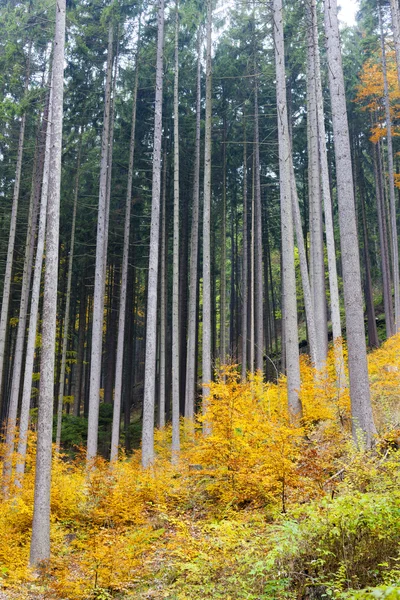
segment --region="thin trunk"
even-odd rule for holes
[[[158,0],[158,24],[155,103],[153,161],[152,198],[148,283],[146,340],[145,357],[145,370],[143,410],[142,447],[142,466],[147,467],[154,462],[154,419],[155,397],[155,376],[157,340],[157,303],[159,248],[160,214],[161,155],[162,133],[162,104],[163,82],[163,55],[164,33],[164,0]]]
[[[85,285],[81,282],[81,290],[79,310],[78,348],[77,353],[77,360],[75,374],[73,396],[74,396],[73,411],[73,415],[77,417],[80,416],[81,401],[83,388],[82,381],[83,383],[84,356],[85,344],[86,322],[86,312],[87,308],[86,297],[86,290]]]
[[[321,74],[318,38],[318,29],[316,5],[316,0],[310,0],[312,18],[315,80],[316,105],[319,147],[319,152],[322,192],[324,204],[325,227],[328,267],[332,330],[335,353],[335,364],[337,384],[342,387],[344,381],[344,363],[342,343],[342,337],[338,281],[333,218],[332,203],[330,183],[330,174],[327,151]]]
[[[174,85],[174,199],[173,240],[173,278],[172,301],[172,459],[174,463],[177,459],[180,448],[179,421],[179,386],[180,382],[179,375],[179,304],[179,51],[178,47],[179,39],[179,7],[178,0],[176,0],[175,7],[175,62]]]
[[[399,7],[398,0],[390,0],[391,15],[393,34],[394,43],[396,56],[396,60],[398,79],[400,86],[400,20]]]
[[[384,82],[385,117],[386,121],[387,137],[387,150],[388,166],[389,188],[390,211],[391,233],[392,257],[394,295],[395,315],[395,332],[400,332],[400,285],[399,262],[398,241],[396,215],[396,202],[394,184],[394,167],[393,154],[392,131],[392,122],[390,110],[390,103],[387,74],[386,54],[381,9],[379,3],[378,12],[379,18],[383,76]]]
[[[250,349],[249,353],[250,357],[250,373],[254,373],[255,365],[255,167],[255,155],[253,150],[252,181],[252,192],[251,215],[251,229],[250,252],[250,343]]]
[[[379,145],[373,144],[373,159],[376,197],[380,250],[384,306],[386,330],[386,336],[391,337],[394,333],[394,326],[393,303],[391,289],[390,267],[386,218],[384,203],[384,196],[380,160],[378,153],[379,149]]]
[[[303,291],[308,337],[309,348],[310,356],[313,364],[317,369],[323,366],[318,362],[317,341],[317,332],[314,307],[309,275],[306,252],[299,206],[299,202],[296,185],[292,158],[291,156],[289,168],[291,172],[290,178],[293,218],[295,229],[298,250]]]
[[[160,358],[159,397],[159,409],[158,424],[161,429],[165,426],[166,410],[166,347],[167,295],[168,282],[167,281],[167,226],[166,203],[167,164],[167,152],[165,148],[163,156],[163,170],[162,193],[162,213],[161,230],[160,283]]]
[[[313,16],[309,6],[307,6],[307,75],[307,120],[309,124],[308,162],[309,174],[310,237],[311,241],[310,250],[310,255],[313,275],[312,280],[312,288],[315,325],[318,335],[316,339],[316,368],[321,369],[326,361],[328,349],[328,338],[326,304],[324,254],[321,188],[317,108],[314,31]]]
[[[56,25],[54,43],[52,87],[53,91],[50,168],[49,177],[49,195],[47,209],[46,242],[46,263],[43,308],[42,341],[41,353],[39,407],[38,413],[36,465],[32,533],[30,551],[30,564],[34,566],[50,558],[50,497],[51,479],[54,372],[56,326],[59,235],[62,142],[63,106],[65,24],[66,10],[65,0],[58,0],[56,11]]]
[[[298,333],[294,255],[293,222],[292,212],[290,175],[290,164],[291,158],[286,97],[283,22],[282,0],[273,0],[273,18],[275,49],[277,107],[278,115],[279,171],[280,182],[282,249],[284,324],[285,335],[288,400],[289,411],[292,417],[297,418],[301,416],[302,408],[299,396],[300,384],[300,373],[298,339]]]
[[[247,214],[248,210],[247,205],[247,152],[246,129],[246,121],[244,116],[244,133],[243,156],[243,237],[242,268],[242,362],[241,375],[242,381],[246,381],[247,373],[247,351],[248,339],[247,327],[248,313],[248,223]]]
[[[106,260],[105,251],[107,244],[108,223],[107,190],[107,184],[109,165],[110,126],[111,108],[112,69],[113,57],[113,25],[110,21],[108,37],[107,70],[105,90],[105,101],[103,125],[101,152],[98,217],[97,226],[97,236],[94,289],[90,373],[89,404],[87,448],[87,464],[91,464],[97,453],[99,407],[100,401],[100,390],[103,323],[105,276],[105,264]]]
[[[226,287],[227,267],[226,262],[227,258],[226,247],[226,220],[227,216],[226,205],[226,130],[226,105],[224,87],[222,93],[223,115],[223,126],[222,155],[222,212],[221,235],[221,240],[220,245],[221,249],[220,268],[220,366],[223,367],[226,363],[226,352],[227,348],[226,333]]]
[[[330,92],[332,109],[332,117],[335,151],[340,230],[341,241],[343,278],[349,363],[350,394],[353,424],[353,434],[357,441],[360,428],[368,447],[373,444],[373,436],[376,432],[372,413],[368,375],[360,268],[356,222],[351,157],[344,81],[340,45],[336,0],[325,0],[325,28]]]
[[[209,392],[209,384],[212,378],[211,359],[211,267],[210,259],[211,195],[211,152],[212,142],[211,138],[212,128],[212,73],[211,50],[212,28],[212,0],[207,0],[206,53],[206,104],[205,127],[205,148],[204,171],[204,195],[203,222],[203,319],[202,362],[203,400],[203,413],[206,411],[208,402]],[[205,435],[210,432],[210,426],[205,421],[203,424],[203,431]]]
[[[77,204],[79,192],[79,182],[81,155],[82,133],[81,133],[78,152],[77,163],[77,169],[75,183],[74,198],[72,216],[71,236],[70,241],[68,268],[66,296],[66,301],[63,326],[63,334],[61,366],[60,372],[58,404],[56,436],[56,451],[59,451],[61,439],[62,416],[64,397],[64,392],[67,352],[70,315],[70,307],[72,283],[72,274],[74,253],[75,237],[76,222]]]
[[[49,189],[49,179],[51,144],[52,104],[53,89],[51,82],[50,87],[48,109],[43,119],[46,123],[45,146],[45,153],[42,180],[37,243],[32,285],[30,313],[26,349],[19,428],[18,457],[16,468],[16,483],[20,484],[24,472],[25,466],[31,397],[32,383],[32,376],[34,368],[36,336],[40,297],[40,289],[46,229],[48,195]]]
[[[138,44],[135,63],[136,63],[135,80],[133,93],[131,126],[130,149],[128,165],[127,196],[126,194],[124,236],[119,309],[117,348],[115,374],[115,383],[114,400],[110,462],[114,461],[118,456],[121,410],[122,387],[126,314],[128,271],[129,250],[132,195],[133,169],[135,145],[136,111],[137,104],[138,82],[139,70],[138,65],[139,59],[141,22],[139,16],[138,37]]]
[[[15,430],[17,418],[18,404],[20,395],[22,366],[26,328],[26,323],[28,314],[29,296],[32,274],[32,268],[36,235],[42,173],[43,169],[44,155],[42,145],[46,138],[46,122],[48,118],[48,102],[47,100],[43,121],[38,134],[38,142],[36,147],[28,219],[28,225],[26,238],[24,263],[19,313],[12,372],[11,388],[7,419],[7,430],[5,444],[5,452],[3,460],[3,494],[7,497],[12,471],[12,456],[14,449]]]
[[[18,144],[16,170],[13,194],[9,236],[3,288],[3,294],[0,318],[0,401],[4,404],[4,399],[2,395],[5,354],[5,348],[7,336],[8,317],[11,291],[13,261],[17,222],[17,218],[21,177],[26,121],[26,112],[23,113],[21,120]],[[31,48],[33,43],[29,42],[28,56],[24,87],[24,96],[27,94],[30,75]]]
[[[199,212],[200,178],[200,149],[201,103],[201,31],[199,26],[197,45],[198,56],[197,61],[197,80],[196,103],[196,124],[194,164],[193,193],[192,219],[190,245],[190,272],[189,293],[188,316],[187,359],[186,392],[185,395],[185,417],[193,420],[195,411],[195,396],[196,376],[197,372],[196,365],[197,309],[198,283]]]
[[[254,109],[255,113],[254,122],[254,155],[255,159],[254,164],[255,202],[254,208],[255,220],[254,243],[255,247],[254,254],[254,283],[255,329],[255,369],[263,375],[264,367],[264,337],[263,314],[263,276],[262,253],[262,221],[261,198],[260,171],[259,142],[259,117],[258,113],[259,109],[258,98],[258,76],[257,73],[255,77],[254,98]],[[254,67],[256,71],[257,65],[255,60]]]

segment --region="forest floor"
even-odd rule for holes
[[[88,476],[82,451],[73,460],[66,456],[54,457],[51,508],[52,559],[38,571],[30,571],[28,563],[33,501],[35,439],[32,433],[28,465],[22,488],[15,488],[0,508],[0,600],[27,599],[144,599],[195,600],[215,599],[234,600],[348,598],[400,598],[400,336],[395,336],[368,357],[374,415],[378,432],[374,451],[357,448],[351,439],[348,389],[336,385],[332,350],[325,373],[316,374],[303,356],[301,396],[304,414],[300,423],[291,423],[286,412],[286,390],[284,377],[276,384],[262,382],[257,378],[242,384],[234,366],[227,367],[218,382],[212,384],[208,413],[195,424],[182,421],[181,435],[182,445],[179,463],[171,465],[169,428],[156,432],[157,461],[152,469],[142,470],[139,450],[129,457],[122,456],[112,468],[101,458]],[[213,432],[204,438],[200,430],[205,419]]]

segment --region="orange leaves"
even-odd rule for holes
[[[386,135],[386,127],[384,113],[384,82],[380,54],[376,54],[370,59],[364,63],[363,68],[359,76],[359,84],[357,88],[357,95],[354,101],[361,106],[362,110],[372,113],[374,123],[371,129],[371,141],[377,143],[380,139]],[[392,123],[395,123],[400,116],[400,93],[394,52],[388,51],[386,55],[387,61],[387,72]],[[392,125],[392,136],[400,135],[400,133],[396,127]]]

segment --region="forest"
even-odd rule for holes
[[[355,22],[347,25],[335,0],[0,0],[0,600],[222,599],[227,600],[400,599],[400,273],[398,229],[400,217],[400,0],[358,0]]]

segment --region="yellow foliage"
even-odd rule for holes
[[[52,557],[41,573],[40,584],[49,598],[110,598],[117,594],[134,598],[162,598],[163,587],[171,591],[170,598],[189,598],[175,589],[174,568],[188,586],[201,586],[203,598],[214,597],[206,588],[211,576],[222,579],[250,568],[253,560],[264,560],[268,547],[266,532],[277,515],[309,501],[331,495],[338,482],[335,475],[346,461],[350,479],[361,489],[366,489],[375,472],[384,468],[353,450],[350,444],[350,404],[347,387],[336,385],[335,352],[331,349],[325,369],[318,373],[313,370],[307,357],[301,359],[301,398],[303,409],[302,421],[294,424],[288,416],[286,385],[284,376],[276,383],[266,383],[257,375],[242,383],[236,366],[227,366],[211,386],[207,411],[195,423],[181,422],[182,447],[178,465],[171,463],[171,427],[155,431],[156,460],[153,468],[141,469],[139,450],[130,457],[122,456],[112,467],[104,459],[98,459],[94,468],[87,473],[83,454],[72,461],[61,455],[53,457],[51,516]],[[27,467],[22,487],[13,487],[9,499],[0,505],[0,586],[20,589],[20,599],[38,590],[38,581],[28,567],[28,561],[33,502],[35,437],[29,437]],[[375,420],[386,444],[396,443],[399,420],[400,336],[395,336],[368,357]],[[238,557],[244,544],[250,563],[243,564]],[[254,585],[252,593],[262,593],[262,576]],[[210,435],[202,435],[202,424],[205,420],[210,425]],[[385,466],[394,473],[399,465]]]

